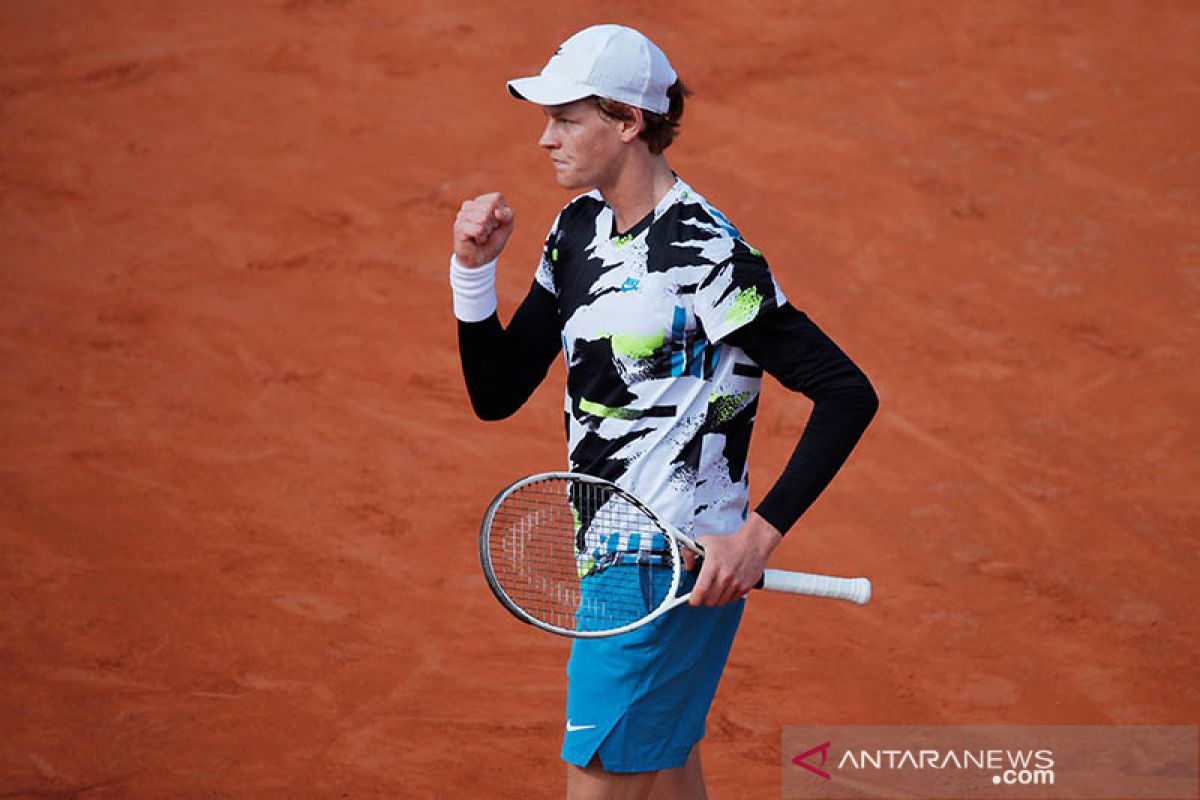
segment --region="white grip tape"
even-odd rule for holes
[[[871,594],[871,584],[867,578],[844,578],[772,569],[765,569],[763,577],[763,588],[769,590],[836,599],[844,600],[861,605],[869,601]]]

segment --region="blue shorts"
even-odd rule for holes
[[[605,771],[619,773],[653,771],[681,767],[705,732],[705,721],[743,612],[744,599],[717,608],[679,606],[653,622],[630,632],[607,638],[574,640],[568,665],[567,722],[561,754],[564,761],[586,768],[597,755]],[[607,571],[626,570],[631,580],[638,580],[636,567],[614,567]],[[689,590],[696,576],[684,575],[683,591]],[[670,572],[663,570],[662,580],[670,581]]]

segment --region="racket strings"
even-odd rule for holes
[[[660,606],[673,589],[675,550],[655,521],[613,487],[555,477],[528,483],[511,492],[493,514],[488,545],[492,569],[497,581],[512,602],[538,621],[563,629],[581,631],[610,630],[632,624]]]

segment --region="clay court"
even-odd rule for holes
[[[776,553],[772,566],[873,578],[876,598],[866,607],[764,594],[753,597],[710,718],[703,754],[714,798],[778,798],[781,727],[801,724],[1192,723],[1200,717],[1200,625],[1197,620],[1200,425],[1200,7],[1190,2],[809,2],[542,4],[339,0],[192,3],[7,1],[0,11],[0,793],[2,798],[560,798],[566,641],[517,623],[491,597],[479,571],[475,535],[484,506],[500,487],[522,474],[564,467],[561,365],[524,410],[502,424],[475,421],[462,388],[446,272],[452,218],[464,197],[501,189],[518,214],[499,280],[503,318],[525,296],[544,234],[566,200],[536,143],[543,117],[505,93],[505,79],[538,71],[558,41],[590,23],[617,21],[645,30],[695,91],[670,163],[763,250],[789,298],[828,331],[871,376],[883,408],[843,472]],[[811,406],[768,380],[752,449],[752,494],[761,496],[789,455]]]

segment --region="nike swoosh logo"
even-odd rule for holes
[[[597,726],[595,724],[587,725],[574,725],[568,720],[566,724],[566,732],[572,732],[594,728]]]

